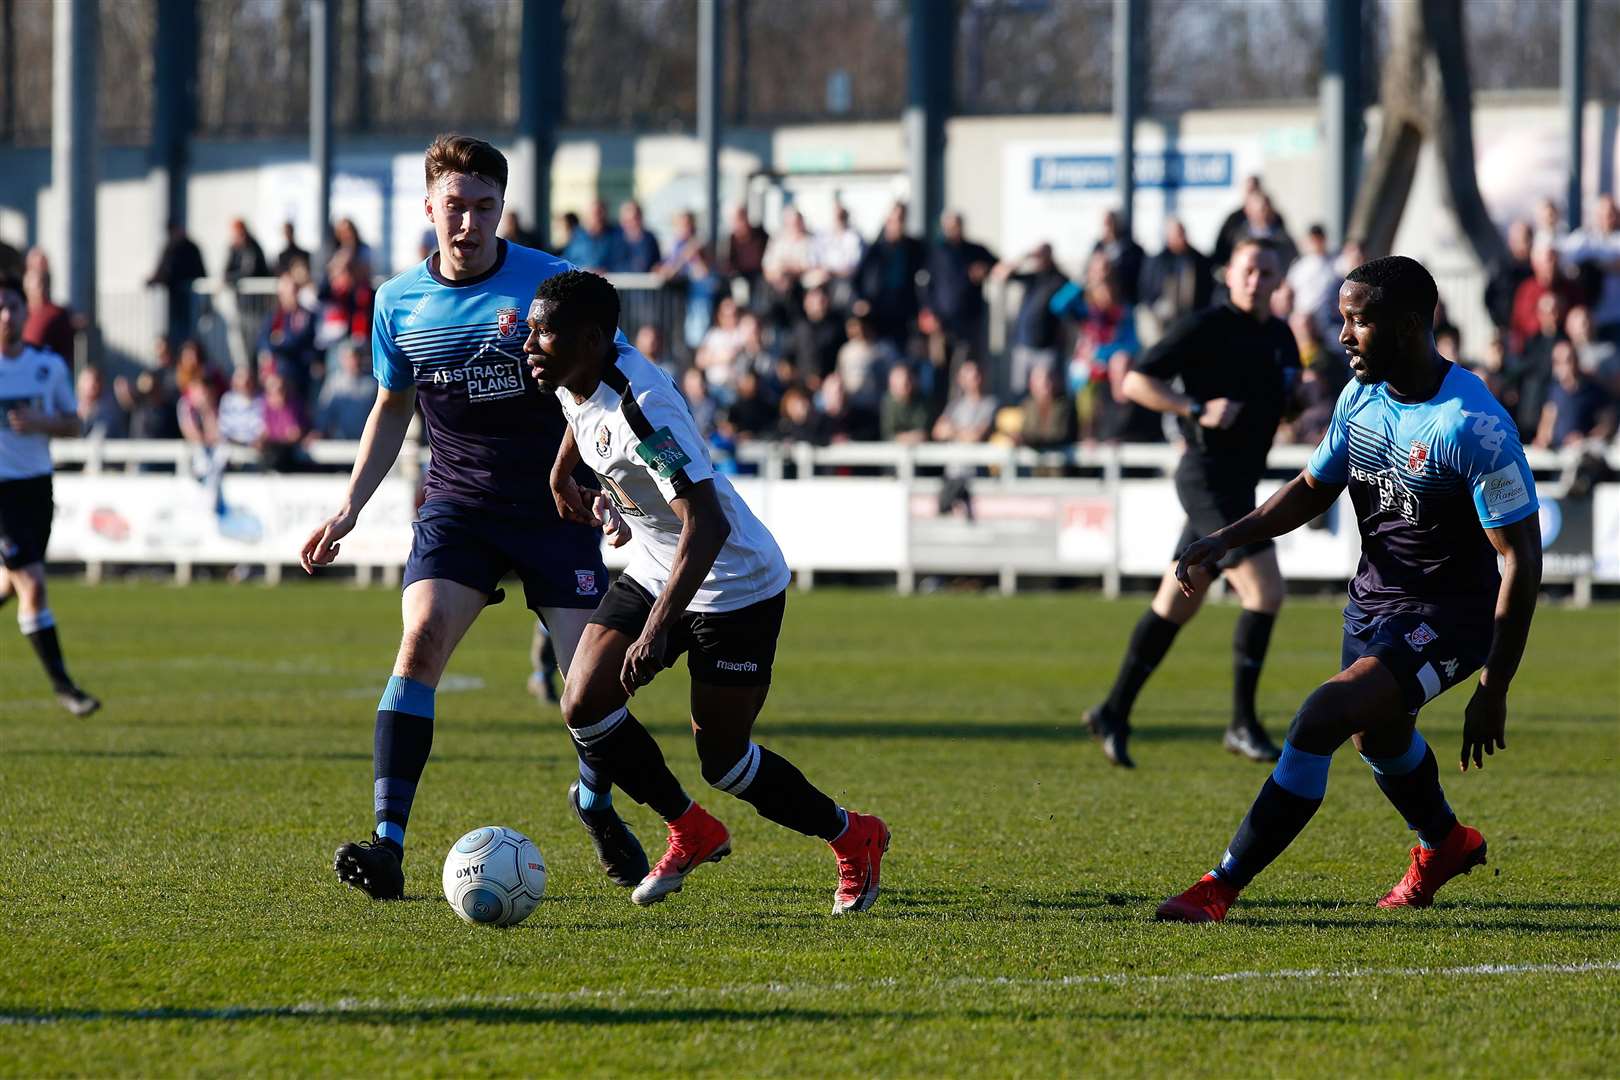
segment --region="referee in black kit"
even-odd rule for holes
[[[1109,697],[1083,717],[1113,764],[1134,767],[1127,750],[1130,712],[1139,691],[1169,649],[1179,629],[1196,614],[1213,579],[1203,570],[1194,571],[1195,595],[1184,596],[1174,575],[1175,557],[1195,539],[1237,521],[1255,508],[1255,490],[1301,363],[1287,323],[1270,315],[1270,296],[1281,280],[1280,256],[1270,241],[1249,239],[1236,246],[1224,273],[1229,300],[1180,319],[1126,378],[1121,389],[1133,401],[1149,409],[1177,414],[1187,446],[1175,472],[1175,485],[1188,519],[1150,608],[1136,624]],[[1255,710],[1256,688],[1284,589],[1273,541],[1267,540],[1233,550],[1218,565],[1242,603],[1233,638],[1234,691],[1232,719],[1223,739],[1226,749],[1256,761],[1273,762],[1280,754],[1262,727]],[[1179,377],[1181,392],[1169,385]]]

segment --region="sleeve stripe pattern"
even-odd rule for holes
[[[629,380],[615,364],[608,367],[603,374],[603,381],[620,396],[620,411],[639,441],[653,437],[654,429],[643,413],[635,397]],[[685,470],[680,468],[669,479],[677,496],[693,486]]]

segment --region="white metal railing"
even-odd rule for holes
[[[1173,470],[1183,450],[1171,444],[1088,444],[1054,452],[991,444],[856,442],[819,446],[803,443],[749,442],[736,447],[734,458],[768,476],[791,479],[785,466],[791,463],[802,477],[817,469],[876,468],[901,476],[913,475],[920,469],[989,469],[1010,477],[1044,468],[1070,468],[1107,471],[1120,468]],[[185,472],[197,449],[183,440],[57,439],[51,443],[55,463],[92,472],[118,471],[133,465],[165,465]],[[1540,476],[1556,475],[1592,453],[1604,459],[1610,467],[1620,471],[1619,443],[1557,450],[1526,449],[1529,466]],[[325,466],[350,466],[358,451],[358,441],[319,440],[305,447],[312,462]],[[1267,460],[1268,470],[1297,470],[1305,466],[1314,448],[1309,444],[1273,446]],[[232,467],[256,467],[259,456],[251,447],[223,446],[218,450]],[[409,439],[401,456],[401,469],[414,470],[428,455]]]

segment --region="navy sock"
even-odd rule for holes
[[[392,676],[379,702],[374,737],[374,805],[377,835],[382,842],[394,848],[396,854],[403,858],[406,827],[417,787],[431,750],[434,721],[434,687],[402,676]]]
[[[1161,617],[1150,609],[1139,620],[1134,629],[1114,684],[1105,703],[1106,710],[1120,720],[1128,718],[1138,694],[1149,677],[1167,653],[1181,626]]]
[[[1233,668],[1234,678],[1233,725],[1251,725],[1258,722],[1255,701],[1261,672],[1276,619],[1276,615],[1244,609],[1240,614],[1235,624],[1233,636]]]
[[[1414,728],[1409,747],[1403,754],[1393,758],[1375,759],[1363,754],[1362,758],[1373,770],[1378,786],[1389,801],[1402,815],[1409,828],[1417,833],[1423,847],[1436,847],[1443,843],[1458,821],[1448,804],[1439,780],[1437,760],[1421,733]]]
[[[666,764],[658,744],[627,708],[622,707],[603,719],[591,725],[570,728],[582,762],[597,776],[611,775],[612,782],[637,802],[650,807],[667,821],[672,821],[687,810],[692,802]]]
[[[1242,822],[1214,874],[1237,889],[1245,888],[1253,878],[1278,857],[1302,830],[1323,802],[1331,756],[1304,752],[1285,741],[1280,759]]]
[[[846,815],[828,796],[812,785],[796,767],[780,756],[751,742],[739,757],[706,749],[700,738],[699,750],[704,778],[713,786],[752,805],[762,817],[800,833],[832,841],[842,833],[847,823]]]
[[[31,617],[19,618],[19,627],[35,652],[53,687],[58,692],[73,689],[73,683],[67,672],[56,629],[53,614],[49,609],[41,609]]]

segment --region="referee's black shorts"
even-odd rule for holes
[[[44,561],[50,537],[54,511],[52,475],[46,475],[0,482],[0,563],[10,571]]]
[[[1205,466],[1189,466],[1185,457],[1174,475],[1178,498],[1188,516],[1173,555],[1177,559],[1196,540],[1234,523],[1256,509],[1255,482],[1248,474],[1227,479]],[[1217,564],[1222,571],[1236,567],[1249,557],[1274,547],[1273,540],[1266,539],[1231,550]]]

